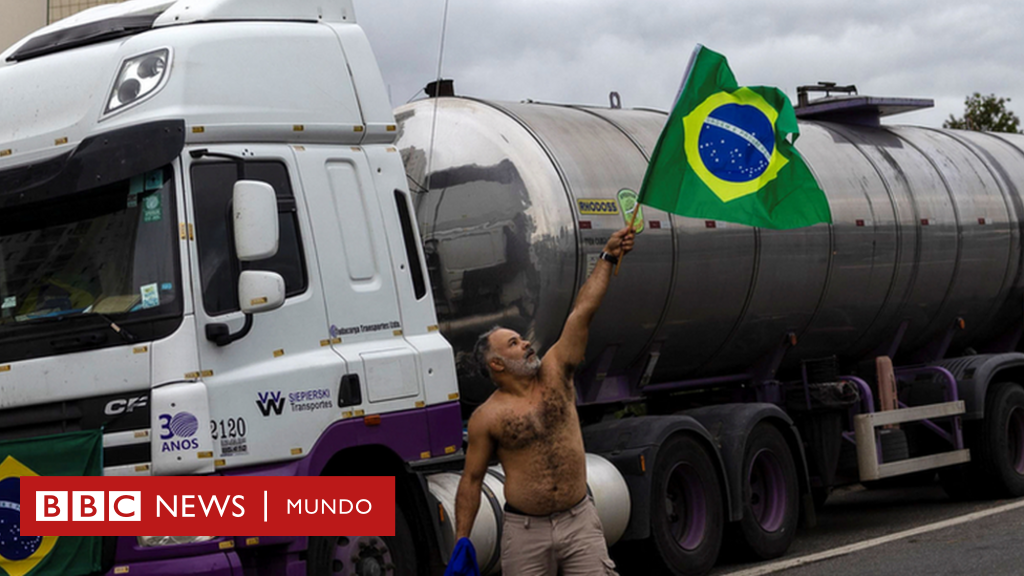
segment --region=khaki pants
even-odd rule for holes
[[[536,576],[561,574],[565,576],[595,576],[616,574],[613,561],[609,557],[600,520],[592,500],[588,497],[571,509],[548,516],[528,516],[505,511],[501,547],[501,563],[503,576]]]

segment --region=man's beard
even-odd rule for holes
[[[541,365],[541,359],[532,348],[528,352],[526,357],[518,360],[505,359],[506,369],[508,373],[515,376],[528,377],[536,376],[539,372]]]

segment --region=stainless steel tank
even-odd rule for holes
[[[838,123],[802,122],[798,147],[829,199],[835,223],[782,232],[680,217],[644,206],[647,227],[626,260],[592,326],[586,361],[595,375],[622,373],[645,364],[652,350],[659,353],[652,382],[743,372],[777,348],[789,332],[800,338],[786,361],[836,354],[854,360],[890,343],[905,324],[900,352],[906,354],[940,342],[960,317],[966,329],[954,331],[953,348],[983,344],[1022,320],[1021,214],[1024,189],[1024,136],[898,127],[868,127]],[[638,190],[651,152],[666,118],[661,112],[445,98],[417,102],[398,108],[399,144],[414,193],[442,330],[460,352],[469,352],[477,335],[497,323],[514,328],[546,347],[556,341],[574,298],[610,234],[624,225],[624,217],[585,200],[610,200],[623,188]]]

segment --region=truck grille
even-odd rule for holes
[[[104,467],[150,462],[150,422],[149,389],[133,392],[43,404],[4,410],[0,410],[0,441],[26,439],[85,430],[102,428],[105,436]],[[107,440],[115,437],[120,440],[109,446]],[[124,441],[126,433],[130,440]]]

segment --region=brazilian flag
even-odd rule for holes
[[[98,429],[23,440],[0,442],[0,576],[77,576],[101,570],[101,549],[102,541],[100,537],[24,537],[20,535],[20,478],[26,476],[97,476],[102,474],[102,433]]]
[[[799,134],[796,115],[786,95],[775,87],[739,87],[724,56],[698,45],[691,60],[689,71],[673,110],[654,150],[640,193],[640,202],[682,216],[724,221],[775,229],[787,229],[808,226],[821,222],[832,223],[827,199],[788,137],[795,141]]]

